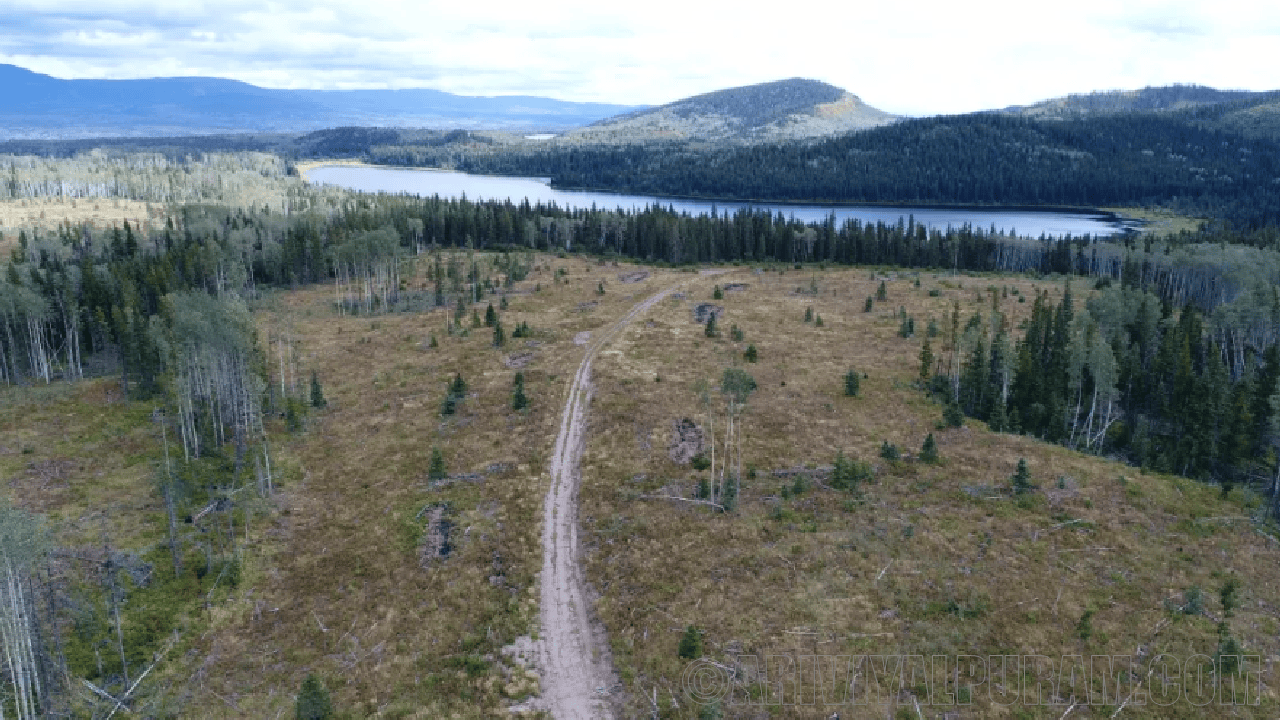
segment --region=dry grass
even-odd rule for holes
[[[395,717],[485,716],[537,688],[496,651],[536,627],[536,575],[541,565],[539,537],[544,478],[566,390],[583,350],[572,342],[575,334],[600,327],[672,277],[664,272],[634,286],[616,283],[616,267],[544,257],[527,281],[518,284],[501,319],[508,331],[523,320],[536,332],[532,342],[511,338],[503,350],[492,348],[489,328],[472,329],[469,337],[447,337],[443,330],[447,310],[370,317],[333,315],[329,287],[284,294],[262,320],[264,330],[287,323],[301,340],[304,373],[317,370],[331,406],[286,451],[298,478],[283,487],[280,516],[261,545],[252,583],[229,602],[200,648],[206,659],[192,714],[220,718],[234,713],[218,696],[232,700],[241,717],[269,717],[292,712],[292,697],[309,671],[327,678],[337,704],[361,716],[381,713]],[[426,505],[448,503],[454,552],[422,568],[418,554],[424,528],[415,518]],[[495,462],[510,468],[438,489],[428,488],[426,470],[433,445],[441,448],[450,473],[483,473]],[[531,409],[526,415],[510,411],[511,370],[502,363],[509,355],[531,351],[535,354],[524,370]],[[459,371],[470,386],[457,416],[443,421],[438,413],[446,382]],[[568,268],[567,285],[554,281],[555,269]],[[594,291],[602,278],[609,289],[603,297]],[[440,347],[426,347],[433,331]]]
[[[19,230],[39,230],[42,234],[54,232],[66,222],[76,228],[85,223],[99,230],[121,225],[125,220],[131,224],[162,229],[165,218],[163,205],[118,198],[103,198],[91,197],[78,199],[60,198],[31,198],[0,201],[0,253],[0,258],[7,260],[11,249],[16,246]]]
[[[943,278],[924,273],[918,289],[905,277],[888,282],[889,302],[864,315],[861,303],[878,285],[865,270],[807,271],[736,276],[751,287],[725,296],[724,338],[708,341],[690,318],[692,303],[711,300],[712,284],[729,278],[703,279],[692,297],[647,325],[639,324],[597,362],[592,434],[585,458],[581,511],[591,579],[604,595],[598,606],[636,714],[645,712],[653,688],[684,703],[674,716],[695,717],[682,691],[677,645],[686,624],[704,629],[707,655],[726,663],[733,654],[1091,655],[1166,652],[1184,658],[1196,652],[1213,655],[1217,641],[1211,620],[1185,617],[1155,632],[1168,615],[1163,603],[1194,584],[1205,591],[1206,607],[1218,613],[1216,593],[1229,572],[1242,578],[1245,601],[1231,627],[1249,651],[1265,658],[1276,655],[1278,543],[1255,532],[1250,522],[1195,520],[1249,515],[1238,494],[1223,502],[1214,489],[1176,478],[1140,474],[1132,468],[1017,436],[991,433],[978,421],[957,430],[935,430],[942,409],[909,384],[916,376],[921,339],[899,339],[894,311],[904,305],[921,333],[931,315],[941,320],[958,297],[964,318],[990,306],[976,295],[989,285],[1008,285],[1033,298],[1033,288],[1061,289],[1019,278]],[[745,464],[757,468],[756,478],[744,481],[740,510],[726,517],[689,503],[642,499],[662,488],[691,498],[698,473],[665,457],[672,419],[687,416],[706,424],[691,388],[698,378],[717,380],[724,367],[741,364],[760,383],[746,418]],[[848,493],[818,488],[785,500],[772,470],[831,463],[838,450],[880,466],[858,502]],[[942,464],[888,463],[877,456],[886,439],[913,456],[930,430],[939,441]],[[1027,507],[1018,506],[1003,489],[1021,456],[1044,491]],[[850,365],[867,374],[859,398],[842,397],[841,376]],[[1275,715],[1275,690],[1268,686],[1263,707],[1233,710],[1255,718]],[[1091,640],[1081,641],[1075,627],[1087,607],[1096,608]],[[834,708],[786,709],[783,716],[828,717]],[[1001,307],[1017,321],[1031,309],[1011,296]],[[749,342],[758,346],[759,364],[742,364],[740,353]],[[824,328],[801,322],[807,305],[824,319]],[[1182,703],[1174,714],[1221,714]],[[744,328],[744,342],[727,339],[729,324]],[[796,293],[817,276],[818,297]],[[901,694],[887,702],[911,709],[910,697]],[[1151,708],[1129,709],[1133,716],[1151,716]],[[996,712],[981,696],[976,710]]]
[[[337,317],[327,286],[279,294],[259,316],[264,337],[286,325],[299,340],[301,379],[318,372],[331,408],[311,417],[307,431],[275,446],[282,486],[273,520],[253,526],[243,584],[188,637],[193,652],[167,665],[158,679],[192,694],[182,716],[267,718],[291,716],[294,694],[309,671],[325,677],[337,706],[356,717],[490,717],[537,686],[497,650],[536,628],[540,517],[545,473],[569,380],[582,354],[574,335],[602,327],[660,288],[686,281],[684,300],[667,300],[637,322],[597,358],[580,503],[588,573],[629,700],[622,717],[648,716],[648,695],[657,687],[667,717],[697,717],[682,690],[677,644],[686,624],[705,629],[706,655],[724,661],[734,654],[1097,654],[1212,653],[1217,642],[1210,619],[1168,614],[1163,603],[1198,585],[1216,615],[1216,591],[1230,572],[1242,579],[1242,603],[1230,627],[1248,651],[1272,659],[1279,653],[1280,544],[1255,532],[1239,489],[1224,502],[1214,490],[967,423],[963,430],[935,430],[941,409],[913,387],[921,338],[931,316],[945,329],[952,301],[960,299],[963,319],[990,308],[987,286],[1010,286],[1029,299],[1037,286],[1060,297],[1061,286],[1022,278],[921,276],[855,270],[740,271],[713,278],[659,269],[640,283],[622,284],[616,275],[635,268],[543,256],[501,316],[507,330],[526,320],[537,334],[495,350],[486,327],[459,338],[444,335],[445,312]],[[67,519],[105,503],[143,515],[160,511],[144,477],[158,449],[142,408],[111,401],[106,382],[9,393],[0,430],[0,476],[12,479],[17,497]],[[742,365],[760,382],[747,411],[744,462],[755,469],[734,515],[716,515],[688,503],[641,499],[661,488],[690,498],[697,473],[666,458],[672,419],[688,416],[706,425],[691,386],[737,363],[748,342],[758,347],[760,363]],[[880,466],[860,497],[819,487],[783,501],[772,469],[829,464],[838,450]],[[1277,716],[1273,682],[1261,707],[1127,707],[1122,716]],[[423,565],[424,507],[447,502],[454,552]],[[749,284],[724,296],[721,339],[708,339],[691,319],[693,303],[711,301],[712,285]],[[930,430],[939,439],[941,464],[885,463],[876,453],[886,438],[913,456]],[[1022,508],[1003,493],[1018,457],[1027,457],[1041,499]],[[509,356],[532,352],[525,373],[530,412],[511,412]],[[432,490],[425,473],[433,445],[442,449],[450,472],[482,475]],[[457,371],[471,386],[457,416],[442,421],[438,411],[447,380]],[[756,708],[728,714],[829,717],[832,708]],[[841,397],[841,376],[851,366],[867,374],[859,398]],[[917,339],[897,338],[899,305],[916,319]],[[1000,303],[1016,324],[1032,307],[1011,295]],[[861,312],[882,277],[888,277],[889,301]],[[1079,639],[1076,625],[1086,608],[1096,608],[1091,639]],[[912,707],[909,692],[889,699],[876,715]],[[969,715],[1009,715],[980,697]],[[1071,717],[1110,716],[1111,709],[1078,707]],[[823,328],[801,322],[807,305],[823,318]],[[728,339],[733,323],[745,330],[743,343]],[[568,269],[568,285],[555,281],[557,268]]]

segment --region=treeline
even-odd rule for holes
[[[1235,484],[1250,483],[1264,487],[1274,499],[1280,497],[1274,454],[1280,443],[1280,350],[1273,341],[1263,347],[1242,348],[1230,342],[1230,330],[1213,326],[1193,304],[1178,309],[1134,283],[1107,284],[1077,308],[1068,283],[1060,303],[1054,305],[1046,292],[1035,297],[1031,316],[1021,337],[1015,339],[1000,305],[1008,296],[992,287],[990,312],[969,317],[961,329],[959,304],[954,309],[939,355],[922,351],[922,376],[929,377],[932,391],[970,416],[984,420],[996,431],[1021,432],[1090,452],[1116,454],[1138,465],[1220,484],[1226,494]],[[1273,329],[1280,318],[1280,301],[1274,299],[1268,321]]]
[[[1276,182],[1280,175],[1280,149],[1274,140],[1222,131],[1169,113],[1130,113],[1051,121],[991,114],[916,119],[816,142],[795,142],[701,151],[677,144],[616,147],[547,147],[503,152],[475,152],[460,158],[451,149],[414,146],[372,148],[370,158],[376,162],[413,165],[453,162],[460,171],[500,174],[551,176],[558,187],[590,188],[662,195],[811,202],[1042,205],[1076,206],[1159,205],[1230,220],[1243,230],[1280,223],[1280,200]]]

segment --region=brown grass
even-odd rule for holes
[[[1275,654],[1278,542],[1255,532],[1250,522],[1198,522],[1194,518],[1247,516],[1242,496],[1220,501],[1214,489],[1176,478],[1141,474],[1132,468],[1018,436],[991,433],[975,420],[958,430],[935,430],[942,409],[913,387],[921,339],[899,339],[894,311],[904,305],[921,335],[930,315],[942,321],[955,297],[962,302],[962,322],[975,311],[989,312],[989,301],[976,296],[989,285],[1010,285],[1031,298],[1036,287],[1060,294],[1060,287],[1019,278],[947,278],[925,273],[918,289],[905,276],[888,282],[889,302],[864,315],[861,303],[877,286],[866,270],[814,271],[748,275],[749,289],[725,295],[724,338],[709,341],[690,319],[692,303],[710,300],[713,280],[651,325],[638,325],[597,362],[592,436],[585,457],[581,510],[590,557],[588,575],[604,595],[599,607],[636,714],[646,712],[653,689],[684,704],[674,716],[695,717],[682,688],[677,643],[689,623],[704,629],[707,655],[724,663],[735,654],[976,654],[1133,654],[1135,650],[1213,654],[1217,640],[1210,619],[1184,617],[1154,633],[1169,614],[1162,603],[1195,584],[1204,590],[1207,608],[1218,613],[1216,592],[1230,572],[1242,579],[1246,599],[1231,626],[1246,648],[1264,658]],[[706,424],[691,388],[698,377],[717,381],[722,369],[738,363],[759,381],[746,418],[744,461],[758,473],[744,482],[740,510],[726,517],[689,503],[641,499],[662,487],[691,498],[698,473],[672,463],[665,455],[672,418],[687,416]],[[857,503],[848,493],[819,489],[783,501],[773,469],[830,464],[838,451],[878,465],[877,477]],[[886,439],[913,456],[930,430],[939,441],[942,464],[888,463],[877,456]],[[1017,506],[1004,489],[1019,457],[1025,457],[1042,492],[1029,507]],[[858,398],[843,398],[841,377],[850,365],[869,375]],[[1090,641],[1079,639],[1076,625],[1087,607],[1097,608]],[[1031,308],[1010,295],[1001,305],[1016,324]],[[785,716],[828,717],[835,708],[783,711]],[[749,342],[758,347],[760,363],[741,364],[741,352]],[[1182,704],[1174,710],[1182,715],[1227,712]],[[824,319],[824,328],[801,322],[807,305]],[[1275,691],[1268,687],[1260,715],[1275,714]],[[744,343],[728,341],[728,327],[735,323],[745,330]],[[816,276],[818,297],[796,293]],[[887,698],[912,713],[910,696]],[[996,711],[979,697],[980,712]]]
[[[308,431],[275,445],[281,489],[274,519],[253,525],[244,582],[187,637],[194,652],[166,663],[156,678],[190,694],[183,717],[289,717],[297,690],[308,671],[325,677],[337,706],[354,717],[490,717],[537,686],[497,650],[535,628],[540,517],[546,467],[569,379],[582,354],[574,335],[601,327],[659,288],[688,280],[685,300],[665,300],[597,358],[580,504],[587,569],[628,700],[624,717],[647,716],[654,687],[667,717],[697,717],[682,689],[677,644],[686,624],[704,629],[706,655],[723,663],[736,654],[1101,654],[1212,654],[1217,641],[1210,618],[1170,615],[1163,606],[1194,585],[1204,589],[1206,609],[1218,615],[1217,590],[1229,572],[1242,579],[1242,604],[1230,626],[1248,652],[1277,656],[1280,545],[1245,521],[1252,498],[1130,468],[968,422],[962,430],[935,430],[942,409],[914,387],[921,336],[931,316],[945,330],[952,300],[960,299],[963,317],[989,310],[988,285],[1061,293],[1060,285],[1021,278],[947,276],[873,273],[867,269],[739,272],[714,278],[660,269],[638,284],[620,284],[616,274],[636,268],[543,256],[534,272],[501,316],[507,330],[526,320],[538,335],[493,349],[487,327],[455,338],[444,335],[444,313],[336,316],[327,286],[279,294],[260,315],[264,348],[273,330],[288,325],[300,342],[300,388],[315,369],[331,407],[308,418]],[[116,514],[160,512],[145,478],[159,450],[145,417],[150,408],[116,403],[102,382],[8,393],[0,430],[0,470],[21,501],[65,519],[86,517],[104,504]],[[718,515],[688,503],[641,499],[661,489],[691,498],[697,473],[666,458],[672,419],[706,420],[690,389],[697,378],[716,380],[750,342],[758,347],[760,363],[741,365],[759,381],[745,418],[744,462],[755,469],[734,515]],[[879,466],[860,498],[820,487],[783,501],[773,469],[829,464],[838,450]],[[1122,717],[1276,716],[1275,683],[1268,679],[1261,707],[1127,707]],[[447,502],[455,549],[449,557],[420,563],[424,506]],[[712,285],[750,284],[722,299],[721,339],[707,339],[691,318],[692,304],[711,301]],[[914,455],[930,430],[939,439],[941,464],[887,463],[876,455],[883,439]],[[1019,457],[1025,457],[1042,492],[1024,508],[1003,491]],[[430,490],[425,470],[433,445],[442,448],[450,472],[484,475]],[[467,379],[471,393],[453,419],[437,414],[446,381],[457,371]],[[527,415],[510,412],[511,355],[526,352]],[[728,716],[830,717],[833,708],[727,708]],[[851,366],[867,374],[859,398],[842,397],[841,375]],[[961,716],[1017,716],[981,698]],[[910,711],[917,687],[868,712]],[[917,338],[897,338],[899,305],[916,319]],[[881,277],[888,277],[889,302],[861,312]],[[1000,303],[1016,324],[1032,307],[1011,295]],[[1075,631],[1088,607],[1097,609],[1088,642]],[[1109,716],[1114,708],[1081,708],[1072,717]],[[823,318],[824,328],[801,322],[807,305]],[[746,331],[741,344],[728,339],[733,323]],[[554,281],[559,267],[568,268],[568,285]],[[1059,718],[1065,705],[1036,715]],[[953,708],[922,708],[928,718]],[[425,347],[433,331],[441,347]]]
[[[155,228],[162,228],[165,218],[163,205],[118,198],[27,198],[0,202],[0,258],[8,259],[10,249],[16,245],[19,231],[23,229],[30,231],[34,229],[43,233],[54,232],[66,222],[77,229],[84,222],[100,230],[120,225],[125,221]]]

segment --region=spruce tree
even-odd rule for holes
[[[874,306],[874,302],[872,296],[867,296],[864,305],[864,312],[868,313],[872,311]]]
[[[437,481],[445,479],[448,475],[445,463],[441,452],[438,447],[433,447],[430,458],[428,470],[428,479],[432,481]]]
[[[505,343],[505,335],[504,330],[500,321],[496,321],[493,327],[493,343],[494,347],[502,347]]]
[[[715,285],[713,293],[713,300],[720,300],[724,298],[723,291],[719,285]]]
[[[859,375],[855,369],[850,368],[844,376],[844,392],[845,396],[854,397],[858,395],[860,388],[860,379]]]
[[[1015,473],[1011,477],[1011,483],[1013,490],[1016,495],[1021,495],[1030,492],[1036,488],[1031,482],[1031,479],[1025,458],[1020,458]]]
[[[703,653],[703,647],[701,633],[694,625],[688,625],[679,643],[678,654],[681,659],[690,660],[695,660],[701,657]]]
[[[323,408],[327,406],[327,401],[324,396],[321,385],[318,379],[317,373],[313,371],[311,376],[310,393],[310,399],[312,407],[317,408]]]
[[[932,433],[929,433],[924,442],[919,457],[922,462],[929,463],[934,463],[938,461],[937,445]]]
[[[716,313],[711,313],[705,326],[704,333],[706,337],[711,338],[718,337],[719,333],[716,324]]]
[[[885,281],[882,280],[879,284],[876,293],[876,301],[881,302],[887,301],[887,289]]]
[[[491,302],[489,303],[484,318],[484,323],[486,327],[493,327],[497,321],[497,314]]]
[[[516,372],[513,382],[512,409],[517,411],[525,409],[528,405],[528,399],[525,394],[524,383],[524,377],[522,372]]]
[[[806,308],[804,319],[805,322],[812,322],[814,318],[814,314],[812,306]]]
[[[333,710],[328,690],[317,676],[313,674],[309,674],[303,683],[296,700],[295,711],[295,720],[325,720],[333,715]]]
[[[758,359],[758,354],[755,344],[750,344],[744,353],[744,359],[750,363],[755,363]]]

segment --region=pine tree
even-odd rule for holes
[[[493,327],[498,320],[496,312],[491,302],[489,303],[484,318],[484,325],[487,327]]]
[[[333,710],[328,690],[320,679],[315,674],[309,674],[305,680],[297,697],[295,709],[295,720],[325,720],[332,716]]]

